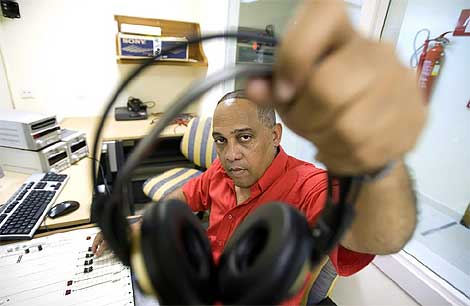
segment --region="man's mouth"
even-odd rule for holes
[[[240,177],[246,174],[247,173],[247,169],[239,167],[232,167],[228,169],[230,170],[229,171],[233,177]]]

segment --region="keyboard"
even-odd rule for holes
[[[68,175],[64,174],[48,173],[32,174],[4,205],[0,206],[0,241],[5,240],[16,240],[31,239],[34,234],[41,224],[48,211],[52,206],[68,180]]]

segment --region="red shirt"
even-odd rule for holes
[[[271,164],[260,179],[251,187],[250,197],[242,203],[237,205],[234,183],[226,173],[218,159],[201,175],[191,180],[182,187],[186,199],[193,211],[202,211],[210,208],[209,227],[207,231],[212,248],[216,263],[223,251],[224,246],[237,226],[243,221],[245,217],[259,206],[274,200],[285,202],[299,209],[306,217],[310,225],[314,224],[316,219],[321,211],[325,202],[327,194],[327,175],[325,171],[316,167],[309,163],[288,156],[281,147],[279,152]],[[358,253],[339,246],[330,253],[330,258],[336,269],[338,275],[345,276],[351,275],[366,266],[375,257],[371,255]],[[289,300],[288,304],[296,305],[300,304],[306,287],[299,294]]]

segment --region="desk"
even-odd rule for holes
[[[58,203],[67,200],[76,200],[81,204],[79,209],[65,216],[60,217],[56,219],[46,218],[46,224],[49,229],[65,227],[89,223],[90,221],[90,211],[92,200],[92,184],[90,176],[91,166],[92,159],[85,158],[60,173],[69,174],[69,180],[62,191],[59,195],[56,201]],[[0,203],[4,203],[9,199],[13,192],[17,190],[30,175],[28,174],[18,173],[9,171],[5,171],[5,177],[0,180]],[[44,229],[43,224],[39,229]]]
[[[126,121],[117,121],[112,117],[108,117],[102,135],[102,141],[114,141],[133,140],[140,139],[147,135],[152,128],[155,127],[155,123],[151,124],[152,120],[156,117],[150,117],[146,120]],[[69,118],[64,118],[60,124],[62,128],[81,131],[85,132],[87,136],[87,142],[91,148],[94,133],[100,117],[71,117]],[[173,137],[182,136],[187,127],[183,125],[173,124],[165,128],[160,137]]]
[[[71,229],[59,229],[73,226],[75,230],[81,225],[90,223],[90,213],[93,193],[91,173],[91,168],[94,161],[89,158],[85,158],[61,172],[69,175],[69,180],[55,202],[61,202],[67,200],[77,200],[80,204],[80,208],[68,215],[53,219],[46,217],[45,221],[49,229],[55,229],[52,233],[67,231]],[[113,118],[109,118],[102,136],[102,141],[108,141],[120,143],[127,140],[137,140],[143,138],[155,124],[150,124],[151,120],[133,121],[122,121],[116,122]],[[92,147],[95,128],[98,122],[99,117],[83,117],[81,118],[66,118],[60,122],[60,127],[69,129],[81,131],[86,133],[87,141],[90,151]],[[6,171],[5,176],[0,181],[0,203],[4,203],[23,183],[30,175]],[[153,299],[142,295],[133,280],[134,285],[135,305],[155,306],[159,304]],[[163,132],[162,137],[181,137],[186,129],[186,126],[174,125],[170,125]],[[51,235],[52,232],[35,234],[34,238]],[[14,241],[5,241],[0,244],[12,243]],[[124,293],[128,290],[120,290],[116,293]],[[62,275],[62,269],[60,274],[51,272],[55,275]],[[24,294],[32,292],[26,290]],[[44,229],[43,225],[39,229]],[[16,273],[12,276],[17,277]]]
[[[157,121],[158,117],[152,116],[146,120],[124,121],[117,121],[112,117],[108,117],[103,130],[101,139],[103,145],[100,149],[106,148],[106,155],[109,159],[104,164],[106,165],[107,181],[112,184],[118,172],[119,172],[128,156],[137,142],[148,134],[151,129],[155,127],[156,123],[152,124],[152,121]],[[166,169],[161,167],[158,169],[152,168],[152,165],[163,165],[153,159],[145,161],[146,169],[140,168],[135,170],[140,174],[129,182],[122,191],[122,198],[127,200],[128,213],[133,213],[133,208],[132,203],[144,203],[150,201],[142,192],[140,187],[147,178],[168,169],[168,167],[185,166],[191,166],[180,152],[179,146],[181,138],[186,130],[186,126],[178,124],[171,124],[164,129],[161,135],[164,139],[161,144],[165,149],[172,148],[171,158],[168,158],[165,162]],[[90,148],[93,142],[94,133],[98,124],[100,117],[73,117],[62,120],[61,125],[70,129],[82,131],[86,133]]]
[[[60,217],[56,219],[46,218],[46,224],[49,229],[53,229],[90,223],[90,212],[93,192],[92,181],[90,175],[92,164],[92,159],[85,158],[61,172],[69,175],[69,180],[57,199],[56,203],[68,200],[77,200],[80,204],[80,208],[68,215]],[[155,124],[150,124],[152,118],[146,120],[132,121],[115,121],[113,117],[109,117],[102,138],[103,141],[120,141],[132,139],[142,139]],[[82,131],[86,133],[87,141],[90,151],[92,147],[95,128],[97,126],[99,117],[74,117],[63,119],[60,124],[61,128]],[[30,175],[5,170],[5,176],[0,181],[0,203],[6,202],[10,197],[22,184]],[[172,137],[181,136],[187,127],[175,124],[167,127],[162,134],[163,137]],[[40,229],[46,228],[41,225]]]

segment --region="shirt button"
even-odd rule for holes
[[[230,214],[228,216],[229,221],[230,220],[234,217]]]

